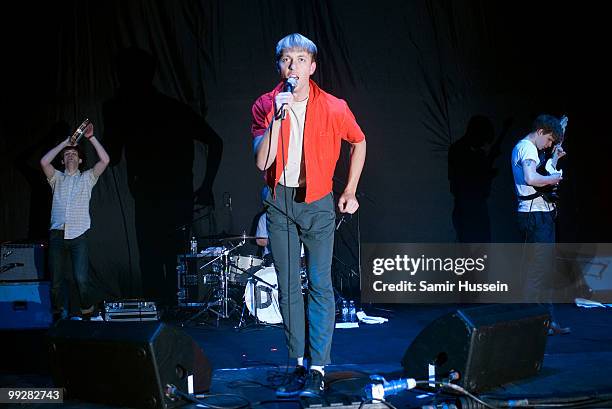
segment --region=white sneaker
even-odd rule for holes
[[[102,316],[98,314],[99,315],[92,316],[90,319],[90,321],[104,321],[103,317]]]

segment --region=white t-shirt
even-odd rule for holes
[[[515,190],[518,196],[527,196],[537,192],[536,190],[525,182],[522,164],[527,160],[533,160],[537,168],[540,162],[537,148],[534,143],[525,138],[517,143],[512,152],[511,159],[511,163],[515,186]],[[548,212],[555,209],[554,204],[546,202],[541,196],[531,200],[519,200],[518,207],[518,212]]]
[[[296,187],[305,186],[305,173],[303,157],[303,142],[305,117],[308,99],[298,102],[294,102],[290,107],[288,114],[290,121],[290,133],[288,151],[288,156],[284,170],[279,180],[280,183],[288,187]]]
[[[267,223],[266,213],[264,212],[260,217],[258,221],[256,232],[256,237],[263,237],[268,238],[267,227],[266,223]],[[263,256],[267,255],[270,251],[270,244],[268,239],[268,244],[264,247],[263,252]]]

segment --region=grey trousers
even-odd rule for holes
[[[267,207],[267,226],[270,243],[279,285],[279,298],[289,356],[295,358],[305,356],[306,340],[306,322],[304,300],[301,290],[300,273],[300,239],[306,248],[309,284],[308,305],[308,338],[312,365],[324,365],[330,363],[330,353],[335,320],[335,305],[331,274],[335,225],[334,201],[331,193],[316,201],[308,204],[299,199],[303,194],[303,188],[289,188],[278,184],[275,198],[269,193],[264,203]]]

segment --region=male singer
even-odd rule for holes
[[[94,310],[90,279],[88,272],[89,266],[87,234],[91,223],[89,211],[89,204],[93,187],[109,163],[109,156],[93,133],[93,126],[91,122],[84,130],[84,136],[94,147],[99,159],[92,169],[80,173],[79,166],[82,162],[82,156],[79,148],[70,137],[63,141],[44,155],[40,160],[40,164],[53,192],[49,246],[49,266],[52,277],[52,296],[56,315],[64,315],[64,293],[63,288],[66,277],[65,267],[67,262],[71,262],[74,277],[80,298],[81,312],[84,316],[90,315]],[[60,154],[65,168],[64,172],[59,171],[51,164],[55,157]]]
[[[297,365],[288,382],[277,390],[277,396],[316,396],[323,391],[324,366],[330,362],[330,353],[335,317],[335,307],[331,276],[335,216],[332,191],[332,179],[343,139],[352,145],[347,186],[338,201],[339,211],[353,214],[359,206],[355,193],[365,160],[366,152],[365,138],[346,102],[323,91],[310,78],[316,68],[317,47],[311,40],[298,33],[285,36],[276,46],[276,63],[281,81],[273,90],[259,97],[252,107],[252,133],[256,165],[265,175],[270,191],[265,202],[270,243],[278,278],[280,303],[289,355],[297,360]],[[309,371],[304,367],[305,343],[304,302],[300,286],[300,239],[307,249],[309,272],[308,327],[311,362]]]

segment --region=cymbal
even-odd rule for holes
[[[225,241],[244,240],[263,239],[268,239],[268,237],[249,236],[245,235],[241,235],[239,236],[227,237],[220,240]]]
[[[218,234],[214,235],[202,236],[197,237],[198,239],[209,240],[228,241],[241,240],[266,239],[269,237],[260,237],[247,235],[229,234]]]
[[[228,237],[232,237],[237,236],[239,235],[235,233],[221,233],[219,234],[210,235],[204,236],[199,236],[195,237],[198,239],[207,240],[222,240]]]

